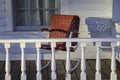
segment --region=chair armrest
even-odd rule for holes
[[[43,28],[40,30],[41,32],[45,31],[49,32],[49,29],[47,28]]]
[[[80,33],[78,32],[71,32],[69,38],[77,38]]]
[[[72,34],[81,34],[78,32],[72,32]]]
[[[40,39],[41,38],[48,38],[49,34],[49,29],[47,28],[43,28],[39,30],[41,31],[38,33]]]

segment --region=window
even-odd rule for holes
[[[15,25],[14,29],[17,30],[38,30],[41,28],[39,27],[44,27],[49,26],[50,22],[51,15],[57,13],[59,13],[60,9],[60,5],[59,2],[60,4],[59,0],[13,0],[13,9],[14,13],[13,11],[14,17],[14,27]]]

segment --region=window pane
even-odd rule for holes
[[[46,24],[47,26],[50,25],[50,21],[52,14],[55,14],[55,11],[46,11]]]
[[[28,8],[28,0],[16,0],[18,1],[15,0],[16,9],[17,8]],[[33,1],[34,1],[35,0],[33,0]]]
[[[44,25],[44,17],[43,10],[40,10],[40,21],[41,23],[39,24]]]
[[[20,12],[20,10],[16,12],[16,25],[19,26],[23,26],[23,25],[27,26],[29,24],[29,20],[28,11],[25,11],[21,10]]]
[[[55,8],[55,0],[49,0],[49,4],[48,2],[49,5],[49,8]]]
[[[24,28],[24,29],[28,30],[30,29],[25,29],[29,26],[48,26],[50,23],[51,15],[57,13],[58,13],[59,8],[58,1],[60,0],[13,0],[14,3],[13,8],[14,6],[15,21],[14,21],[17,27],[16,29],[21,29],[19,28],[18,27],[23,26],[21,27],[28,26]]]
[[[33,8],[43,8],[43,0],[30,0],[30,7]]]
[[[40,11],[31,11],[31,12],[30,16],[31,14],[30,20],[31,26],[37,26],[41,25],[41,20],[42,22],[41,18],[42,19],[40,16]]]
[[[45,0],[45,8],[55,8],[55,0]]]

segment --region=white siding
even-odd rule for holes
[[[80,33],[80,37],[91,37],[88,30],[88,26],[89,25],[85,24],[85,20],[89,17],[93,17],[104,18],[112,18],[112,1],[114,0],[68,0],[68,12],[69,14],[78,15],[80,18],[80,30],[79,28]],[[92,45],[94,44],[89,44],[88,51],[92,52],[91,53],[90,55],[88,54],[85,55],[90,57],[91,55],[91,58],[94,58],[96,54],[96,50],[93,48],[96,47]],[[111,57],[110,56],[110,54],[103,54],[105,55],[101,55],[101,59],[102,58],[105,56]],[[86,53],[88,53],[87,51]]]
[[[83,37],[88,37],[87,26],[85,24],[84,20],[88,17],[104,17],[111,18],[112,16],[112,0],[61,0],[61,13],[70,14],[74,14],[80,16],[81,20],[80,25],[80,34],[81,32],[80,36]],[[12,31],[13,29],[12,14],[11,7],[12,9],[11,4],[12,6],[11,1],[12,0],[0,0],[0,27],[5,28],[4,30],[6,31]],[[0,30],[0,32],[3,31],[3,30]]]
[[[68,6],[69,10],[68,8],[69,15],[70,14],[78,15],[79,16],[81,20],[80,25],[80,36],[83,37],[89,37],[88,33],[87,26],[85,23],[85,19],[89,17],[96,17],[111,18],[112,16],[112,0],[69,0],[68,3],[69,5]]]
[[[0,32],[4,32],[5,31],[6,21],[5,8],[5,0],[0,0]]]
[[[60,13],[63,14],[64,13],[65,14],[69,14],[68,11],[68,1],[70,0],[60,0],[60,6],[61,10]]]
[[[112,15],[112,0],[69,0],[68,5],[69,3],[69,13],[72,14],[76,14],[82,17],[109,17],[109,19]]]

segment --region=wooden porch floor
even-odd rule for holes
[[[102,80],[109,80],[110,78],[110,74],[111,70],[110,65],[110,63],[111,65],[110,60],[106,60],[104,59],[102,60],[101,61],[101,66]],[[27,71],[26,70],[27,76],[27,80],[35,80],[36,78],[35,79],[36,75],[36,70],[35,61],[26,61]],[[20,80],[20,76],[21,72],[20,67],[20,61],[11,61],[11,70],[12,80]],[[94,80],[95,78],[95,60],[87,60],[87,71],[86,69],[87,76],[87,80]],[[65,78],[65,61],[61,60],[57,60],[57,77],[58,79],[56,80],[64,80]],[[51,73],[51,69],[49,65],[47,68],[42,71],[43,79],[44,80],[50,80]],[[0,80],[4,80],[5,72],[5,63],[4,61],[0,61]],[[72,80],[81,80],[79,79],[80,77],[80,64],[79,66],[72,74]],[[118,80],[120,80],[120,63],[117,62],[117,70]],[[77,61],[71,61],[72,66],[74,66],[76,62]],[[46,64],[48,62],[46,61],[42,61],[42,65]]]

